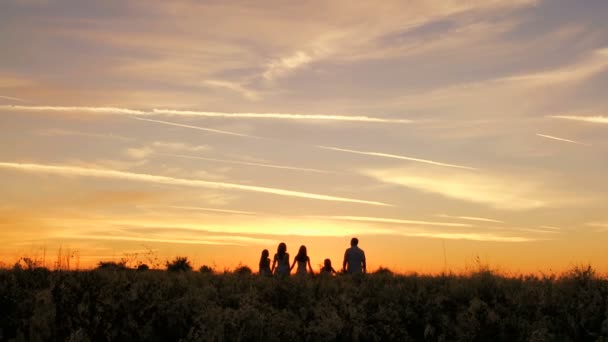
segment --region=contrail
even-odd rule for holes
[[[588,146],[592,146],[589,144],[588,144],[580,142],[562,138],[557,137],[548,135],[541,134],[537,133],[536,135],[540,137],[566,142],[582,145]]]
[[[7,96],[1,96],[0,94],[0,99],[2,99],[14,101],[23,102],[28,102],[24,99],[15,97]]]
[[[387,223],[408,224],[425,225],[434,226],[457,227],[472,227],[472,225],[463,223],[437,222],[427,221],[411,220],[407,220],[384,218],[372,217],[350,216],[321,216],[318,218],[325,218],[337,220],[355,221],[368,222]]]
[[[241,211],[224,209],[210,208],[199,207],[181,206],[168,206],[168,208],[179,209],[187,210],[200,211],[208,211],[212,212],[229,213],[239,214],[250,215],[257,215],[257,213],[253,212],[245,211]]]
[[[562,115],[558,115],[554,116],[548,116],[549,118],[553,118],[569,120],[588,122],[593,123],[608,124],[608,117],[604,116],[582,116]]]
[[[143,115],[147,113],[143,111],[113,107],[99,107],[77,106],[32,106],[10,105],[0,105],[0,110],[5,110],[33,112],[43,111],[50,112],[87,112],[103,114],[103,113],[110,114],[135,115]]]
[[[221,134],[253,138],[263,138],[255,136],[239,133],[227,131],[208,128],[197,126],[188,125],[165,121],[148,119],[133,117],[133,119],[137,120],[157,123],[174,126],[193,129]]]
[[[389,204],[378,202],[325,195],[274,188],[208,181],[176,178],[111,170],[86,168],[66,166],[54,166],[50,165],[0,162],[0,168],[14,169],[23,171],[78,176],[130,180],[161,184],[194,187],[217,189],[239,190],[262,193],[267,193],[282,196],[312,199],[327,201],[346,202],[382,206],[390,206]]]
[[[364,155],[374,156],[388,158],[406,160],[435,165],[440,166],[456,168],[472,170],[478,170],[476,168],[458,165],[439,162],[423,159],[391,154],[377,152],[361,151],[339,148],[335,147],[321,146],[316,146],[319,148],[336,151],[345,152]]]
[[[464,216],[454,216],[443,214],[439,214],[441,215],[437,215],[438,217],[451,218],[466,220],[483,222],[496,223],[504,223],[504,221],[502,221],[494,219],[478,217]]]
[[[220,159],[192,156],[175,154],[163,153],[156,152],[155,154],[174,157],[192,159],[197,159],[216,162],[244,165],[257,166],[262,167],[282,169],[301,171],[313,172],[320,173],[329,173],[331,172],[323,170],[308,168],[304,168],[288,166],[279,165],[248,162],[241,161]]]
[[[181,116],[217,117],[226,118],[242,118],[265,119],[296,120],[314,120],[337,121],[371,122],[378,123],[411,123],[411,120],[403,119],[389,119],[365,116],[333,115],[320,114],[316,115],[312,114],[273,113],[234,113],[218,112],[196,111],[188,111],[165,109],[153,109],[153,113],[158,114]]]
[[[235,113],[219,112],[197,111],[189,111],[166,109],[154,109],[150,111],[113,107],[73,106],[31,106],[9,105],[1,105],[0,109],[16,111],[26,111],[39,112],[43,111],[52,112],[75,112],[75,111],[96,113],[150,116],[168,115],[173,116],[198,117],[244,118],[257,119],[272,119],[302,121],[339,121],[358,122],[381,123],[396,123],[405,124],[413,122],[407,119],[396,119],[382,118],[359,115],[308,114],[278,113]],[[5,96],[0,96],[2,98],[25,102],[21,99]]]

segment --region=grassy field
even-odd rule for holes
[[[201,272],[136,271],[110,268],[88,271],[56,271],[17,268],[0,270],[0,340],[46,341],[50,340],[91,341],[121,340],[126,341],[260,340],[269,341],[318,340],[342,340],[519,341],[608,341],[608,280],[596,276],[591,268],[578,268],[560,276],[536,276],[504,277],[485,269],[468,275],[425,276],[421,275],[395,275],[385,271],[360,277],[342,276],[291,277],[282,279],[268,278],[241,272],[216,274]]]

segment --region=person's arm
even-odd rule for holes
[[[307,261],[310,272],[310,274],[314,274],[314,272],[311,265],[310,260],[310,258],[307,258]]]
[[[336,274],[338,272],[335,271],[333,267],[331,267],[331,269],[330,273]]]
[[[362,262],[362,272],[365,273],[366,273],[366,261],[365,254],[362,250],[362,257],[363,255]]]
[[[346,272],[347,260],[347,256],[348,250],[346,250],[344,256],[342,271],[345,272]]]
[[[273,273],[277,262],[277,256],[275,255],[273,259],[273,261],[271,269],[271,273]]]
[[[297,261],[295,257],[292,264],[290,267],[290,271],[293,269]],[[289,260],[288,263],[289,265]]]

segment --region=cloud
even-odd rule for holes
[[[130,148],[126,149],[125,154],[130,157],[136,159],[144,159],[154,153],[154,150],[149,147],[144,147],[140,148]]]
[[[37,164],[29,164],[11,163],[1,162],[0,168],[4,168],[29,172],[77,176],[128,180],[171,185],[203,188],[233,190],[238,190],[272,194],[282,196],[340,202],[356,203],[379,206],[389,206],[386,203],[325,195],[274,188],[208,181],[176,178],[146,174],[134,173],[110,170],[97,169],[66,166],[57,166]]]
[[[167,150],[177,151],[196,152],[207,151],[211,149],[208,145],[192,145],[184,143],[176,142],[171,142],[157,141],[152,143],[152,147],[161,148]]]
[[[256,136],[239,133],[209,128],[197,126],[182,124],[177,123],[158,120],[146,119],[141,118],[133,117],[133,119],[137,120],[150,122],[179,127],[194,129],[209,132],[226,135],[230,135],[235,136],[253,138],[262,138]]]
[[[537,136],[549,139],[560,141],[577,144],[581,145],[590,146],[589,144],[584,143],[567,139],[556,137],[554,136],[541,134],[537,133]]]
[[[547,116],[550,118],[569,120],[586,122],[593,123],[604,124],[608,124],[608,117],[604,116],[582,116],[562,115],[557,115],[553,116]]]
[[[524,237],[520,236],[503,236],[491,234],[467,233],[450,233],[440,232],[436,233],[420,232],[414,232],[410,233],[402,233],[402,236],[435,238],[453,240],[469,240],[476,241],[511,242],[526,242],[537,241],[537,238]]]
[[[182,155],[163,153],[156,153],[159,155],[169,156],[173,157],[190,159],[194,159],[225,163],[241,165],[257,166],[262,167],[281,169],[310,172],[321,173],[329,173],[330,171],[323,170],[310,168],[302,168],[298,167],[281,165],[242,161],[221,159],[203,157],[195,156]]]
[[[360,151],[340,148],[334,147],[320,146],[316,146],[319,148],[336,151],[343,152],[365,155],[380,157],[388,158],[405,160],[429,164],[446,167],[473,170],[478,170],[475,168],[471,167],[445,163],[424,159],[409,157],[398,155],[376,152]]]
[[[155,109],[148,111],[124,108],[109,107],[67,106],[32,106],[10,105],[0,105],[0,110],[4,110],[20,112],[86,112],[98,114],[104,114],[142,116],[162,116],[207,117],[238,119],[271,119],[301,121],[338,121],[359,122],[382,123],[399,123],[404,124],[413,122],[411,120],[405,119],[380,118],[361,115],[310,114],[278,113],[248,113],[246,112],[238,113],[180,110],[170,109]],[[179,124],[163,121],[141,118],[137,117],[136,119],[146,121],[169,124],[180,126]],[[222,131],[206,128],[199,129],[217,132],[222,132]],[[242,135],[237,133],[223,131],[225,133],[237,135]],[[180,125],[184,127],[194,128],[194,126]]]
[[[465,220],[482,222],[495,223],[504,223],[504,221],[502,221],[494,219],[478,217],[468,216],[454,216],[443,214],[439,214],[438,217],[450,218],[459,219]]]
[[[263,77],[268,80],[273,80],[279,77],[284,76],[289,73],[290,70],[297,69],[305,65],[310,63],[314,60],[312,56],[302,51],[298,51],[294,53],[294,54],[271,61],[264,72]]]
[[[142,115],[146,113],[143,111],[124,108],[110,107],[98,107],[76,106],[32,106],[10,105],[0,105],[0,110],[29,112],[68,112],[72,113],[77,112],[84,112],[100,114]]]
[[[409,123],[413,121],[404,119],[391,119],[365,116],[355,115],[342,115],[320,114],[303,114],[281,113],[233,113],[217,112],[195,111],[191,111],[164,109],[153,109],[152,113],[155,114],[174,115],[179,116],[191,116],[231,118],[273,119],[286,120],[293,120],[300,121],[304,120],[319,121],[346,121],[361,122],[384,123]]]
[[[13,101],[21,102],[25,102],[27,101],[21,98],[14,97],[8,96],[4,96],[0,95],[0,99],[8,100]]]
[[[229,209],[207,208],[202,207],[180,206],[167,206],[168,208],[177,209],[187,210],[200,211],[207,211],[211,212],[228,213],[238,214],[249,215],[257,215],[257,213],[248,211],[228,210]]]
[[[231,90],[240,94],[249,100],[256,101],[261,99],[261,95],[258,92],[248,89],[241,84],[240,83],[232,82],[217,80],[206,80],[203,84],[213,87],[227,89]]]
[[[319,216],[319,218],[323,218],[335,220],[355,221],[366,222],[386,223],[405,224],[422,225],[426,226],[451,227],[472,227],[472,225],[463,223],[439,222],[430,221],[410,220],[396,219],[376,217],[349,216]]]
[[[41,136],[47,136],[51,137],[62,136],[77,136],[93,138],[112,139],[124,141],[130,141],[134,140],[133,138],[123,137],[125,136],[120,136],[112,134],[102,134],[87,132],[66,130],[60,129],[54,128],[56,129],[44,129],[36,130],[34,133]]]
[[[527,210],[559,205],[570,197],[556,192],[550,187],[545,185],[543,181],[528,180],[524,178],[500,174],[460,172],[455,171],[447,172],[441,172],[436,169],[405,167],[403,168],[362,170],[361,173],[382,182],[406,187],[423,192],[437,194],[447,198],[482,204],[499,209],[512,210]]]

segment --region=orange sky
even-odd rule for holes
[[[356,4],[346,1],[293,3],[285,2],[202,2],[193,1],[96,3],[10,0],[0,3],[0,190],[0,261],[9,266],[25,255],[44,260],[51,267],[60,248],[84,267],[130,255],[154,255],[163,261],[178,255],[188,255],[198,267],[206,263],[220,270],[243,263],[255,269],[262,248],[274,253],[279,242],[286,242],[292,256],[305,243],[314,266],[329,256],[337,267],[352,236],[359,237],[371,270],[383,266],[403,272],[465,271],[475,267],[477,259],[506,272],[558,272],[587,262],[608,273],[608,186],[604,179],[608,168],[608,100],[603,91],[608,85],[608,26],[603,15],[608,8],[600,2],[583,6],[563,1],[423,1]]]

